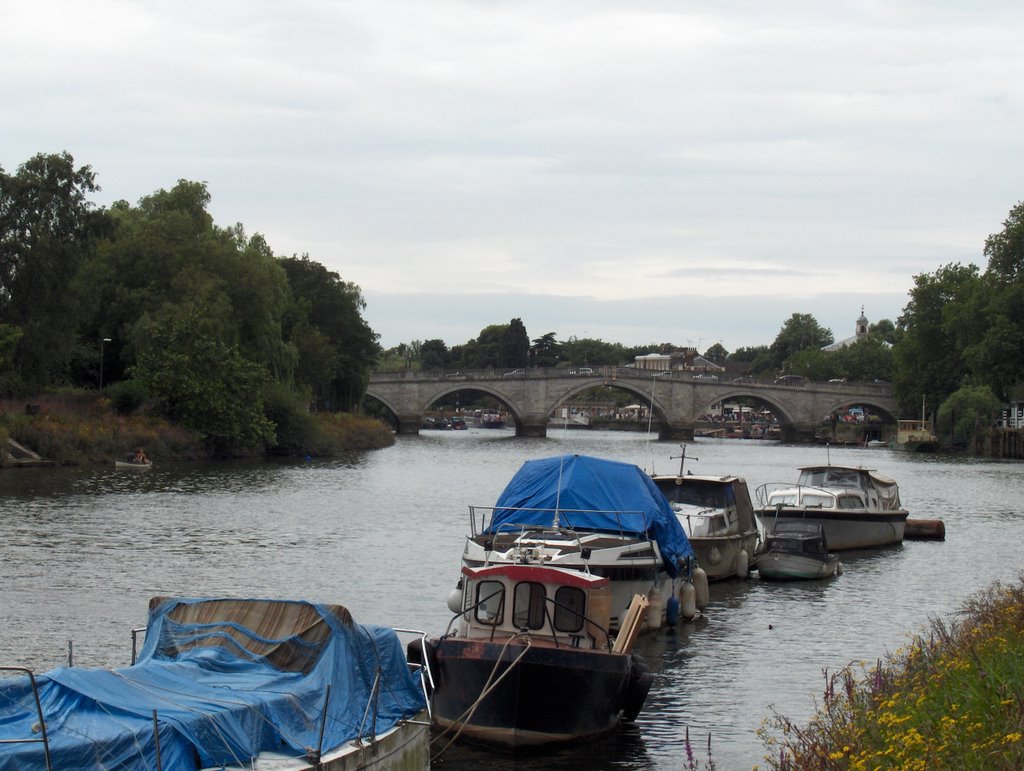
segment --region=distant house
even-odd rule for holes
[[[867,336],[869,325],[862,306],[860,317],[855,321],[855,334],[852,336],[823,347],[821,350],[828,352],[834,352],[851,346]],[[891,347],[889,343],[885,342],[885,347]]]
[[[635,366],[639,369],[662,371],[674,370],[679,371],[706,372],[723,372],[724,368],[698,354],[695,348],[687,348],[666,354],[654,353],[639,355],[635,357]]]

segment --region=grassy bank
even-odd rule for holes
[[[28,411],[23,403],[0,405],[0,450],[6,447],[8,437],[57,465],[88,465],[112,463],[129,455],[135,447],[143,447],[151,458],[159,461],[204,459],[210,457],[202,436],[161,418],[141,414],[121,415],[112,410],[105,399],[75,395],[54,395],[35,400]],[[395,442],[391,431],[377,420],[368,417],[345,414],[322,413],[317,415],[306,415],[300,426],[293,420],[289,425],[289,436],[267,452],[274,455],[328,457],[355,450],[379,449]]]
[[[775,713],[760,732],[768,752],[768,767],[780,771],[820,769],[1024,769],[1024,575],[1012,586],[998,584],[980,593],[962,608],[953,624],[933,619],[928,635],[914,637],[910,644],[869,668],[826,673],[824,693],[816,715],[804,726]]]

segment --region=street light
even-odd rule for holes
[[[102,392],[103,384],[104,355],[104,349],[105,343],[111,342],[111,338],[101,338],[100,359],[99,391]]]

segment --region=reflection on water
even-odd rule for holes
[[[669,474],[678,468],[679,445],[613,432],[554,432],[545,439],[517,439],[508,431],[469,430],[401,437],[393,448],[329,462],[161,464],[144,473],[96,469],[0,470],[0,523],[4,537],[0,560],[5,625],[0,632],[0,662],[48,669],[66,661],[68,640],[74,640],[76,663],[93,666],[125,665],[130,654],[129,629],[143,625],[149,597],[168,594],[294,597],[343,603],[359,621],[442,631],[448,621],[445,600],[456,579],[470,505],[490,505],[524,460],[565,452],[581,452],[635,463],[649,471]],[[766,482],[795,482],[798,467],[825,461],[870,465],[896,479],[911,517],[944,519],[946,542],[913,542],[880,551],[843,554],[843,576],[805,583],[734,581],[711,585],[711,604],[696,622],[641,637],[638,646],[656,676],[653,689],[638,722],[608,737],[540,757],[505,758],[466,748],[451,748],[434,766],[438,768],[549,769],[677,769],[686,765],[686,732],[697,764],[706,762],[708,736],[718,769],[744,769],[763,762],[755,732],[772,707],[798,720],[810,715],[824,684],[822,673],[852,663],[872,664],[925,628],[930,617],[952,613],[976,589],[1016,576],[1023,525],[1018,502],[1024,498],[1024,469],[1018,464],[849,448],[832,449],[730,440],[699,440],[687,446],[687,468],[697,473],[739,473],[753,489]]]

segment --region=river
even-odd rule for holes
[[[70,640],[78,666],[120,666],[129,663],[131,628],[144,626],[149,597],[160,595],[278,597],[342,603],[362,622],[418,628],[437,633],[447,625],[446,597],[455,584],[471,505],[492,505],[509,478],[526,459],[571,452],[629,461],[656,473],[673,473],[681,447],[639,434],[592,431],[552,431],[547,439],[518,439],[507,428],[400,436],[391,448],[330,461],[160,464],[147,473],[88,468],[0,470],[0,584],[3,588],[0,662],[46,670],[66,662]],[[746,478],[751,490],[766,482],[795,481],[798,466],[825,462],[867,464],[896,479],[911,517],[944,519],[948,538],[943,542],[916,541],[871,553],[843,557],[845,573],[834,580],[776,584],[754,578],[711,585],[711,603],[696,621],[642,636],[637,645],[656,677],[640,720],[603,739],[539,757],[511,760],[472,749],[450,748],[434,764],[435,769],[677,769],[689,767],[684,735],[689,731],[696,768],[708,765],[708,738],[718,771],[764,766],[764,750],[755,732],[774,707],[787,717],[807,719],[824,687],[823,671],[863,662],[867,667],[927,629],[931,617],[950,617],[971,594],[998,580],[1016,580],[1024,534],[1024,466],[1018,463],[933,455],[913,455],[885,449],[833,448],[751,441],[701,439],[687,444],[688,469],[705,474],[736,473]]]

